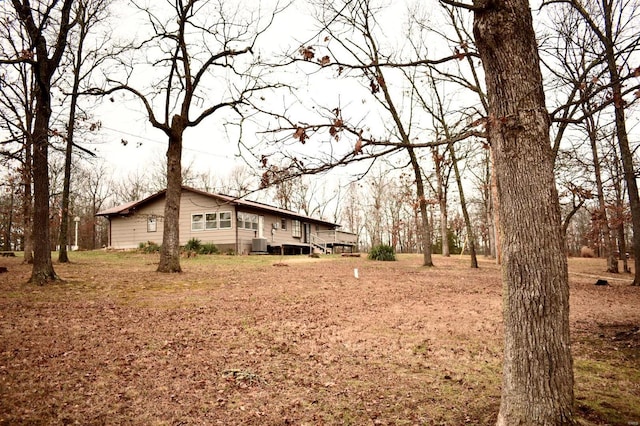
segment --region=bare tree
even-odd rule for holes
[[[65,165],[63,190],[61,204],[61,224],[60,228],[58,262],[63,263],[69,261],[67,250],[69,239],[68,235],[69,215],[69,204],[71,179],[72,159],[73,151],[76,144],[76,128],[78,120],[78,105],[80,94],[80,85],[88,80],[96,69],[106,58],[105,50],[105,40],[101,40],[92,48],[88,46],[89,38],[95,30],[97,25],[105,20],[110,0],[77,0],[75,15],[77,24],[74,31],[71,31],[69,44],[73,44],[68,50],[71,74],[68,120],[64,137],[65,141]],[[91,151],[82,150],[86,153],[94,155]],[[93,123],[90,128],[94,128],[98,126]]]
[[[634,252],[640,253],[640,198],[637,185],[633,154],[630,146],[625,116],[625,108],[627,104],[623,96],[628,92],[630,88],[623,88],[623,80],[640,72],[640,68],[632,68],[629,63],[630,57],[640,46],[640,36],[632,24],[639,19],[640,10],[635,2],[627,2],[615,0],[591,0],[585,1],[573,0],[547,1],[547,3],[565,3],[578,12],[586,24],[587,28],[595,35],[599,43],[609,80],[607,87],[609,98],[605,105],[612,104],[614,109],[616,132],[628,195],[634,232],[633,237]],[[635,256],[635,276],[632,285],[640,285],[640,256]],[[586,84],[586,80],[580,83]]]
[[[33,67],[35,80],[35,114],[33,132],[33,146],[34,222],[39,224],[33,229],[34,251],[34,260],[30,282],[42,285],[57,278],[51,260],[49,217],[49,187],[48,172],[49,126],[51,115],[51,94],[52,80],[59,66],[67,45],[67,36],[75,22],[71,18],[71,11],[73,0],[55,1],[47,2],[39,1],[33,7],[29,0],[12,0],[11,4],[30,41],[29,49],[25,50],[19,58],[1,58],[0,63],[27,62]]]
[[[33,130],[35,118],[35,78],[32,66],[26,62],[19,61],[6,65],[0,80],[3,89],[0,93],[0,127],[8,137],[0,142],[0,153],[9,163],[18,163],[21,177],[21,210],[23,239],[24,263],[33,263],[33,242],[32,233],[33,211],[32,182],[32,164]],[[2,34],[2,43],[5,52],[9,57],[19,58],[29,51],[30,43],[29,39],[23,28],[13,14],[8,13],[0,19]]]
[[[99,93],[106,95],[118,91],[128,92],[141,102],[151,125],[164,132],[168,139],[167,160],[167,184],[165,202],[163,240],[158,272],[180,272],[179,230],[178,223],[182,182],[181,165],[183,138],[185,130],[196,126],[219,111],[229,109],[242,116],[241,108],[249,103],[251,96],[275,85],[265,83],[249,59],[242,59],[251,55],[257,39],[270,24],[274,14],[278,12],[278,5],[265,22],[261,18],[261,10],[248,14],[246,8],[228,8],[223,1],[217,2],[205,0],[168,0],[164,2],[146,5],[136,2],[132,2],[146,17],[154,34],[139,44],[138,49],[145,49],[145,60],[149,64],[122,63],[125,75],[130,76],[138,69],[153,67],[161,76],[158,81],[154,81],[145,89],[137,88],[126,80],[111,83],[111,87]]]

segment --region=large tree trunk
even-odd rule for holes
[[[182,135],[184,130],[183,119],[177,115],[173,117],[171,132],[167,153],[167,183],[164,214],[164,232],[159,264],[157,271],[166,273],[181,272],[180,260],[179,231],[179,215],[182,186],[181,165],[182,143]]]
[[[41,285],[58,278],[55,273],[51,258],[49,215],[49,187],[48,164],[48,125],[51,113],[49,90],[41,85],[35,90],[39,91],[37,98],[36,115],[33,138],[33,190],[34,200],[33,223],[33,267],[30,282]]]
[[[528,0],[494,0],[486,2],[475,1],[474,34],[485,72],[489,105],[488,131],[494,153],[503,253],[504,355],[502,399],[497,424],[501,426],[514,425],[573,425],[573,377],[569,330],[569,296],[567,263],[565,258],[558,198],[553,171],[553,156],[550,144],[548,115],[546,109],[536,42]]]

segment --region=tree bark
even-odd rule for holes
[[[48,126],[51,113],[49,88],[43,84],[39,84],[37,96],[36,115],[34,128],[33,175],[34,200],[33,219],[33,246],[34,244],[32,274],[29,282],[41,285],[58,279],[53,267],[51,257],[49,215],[49,187],[48,164]]]
[[[160,254],[160,260],[157,271],[166,273],[181,272],[180,260],[179,231],[179,217],[180,203],[182,188],[181,162],[182,146],[182,138],[185,127],[184,119],[180,115],[175,115],[172,120],[172,123],[167,152],[167,184],[165,200],[163,235],[163,241]]]
[[[494,153],[503,255],[503,304],[505,338],[502,399],[496,425],[573,425],[573,377],[569,330],[569,296],[567,263],[564,251],[559,204],[553,170],[553,155],[550,144],[549,121],[546,109],[536,41],[528,0],[477,0],[474,21],[474,35],[485,73],[489,104],[488,131]]]

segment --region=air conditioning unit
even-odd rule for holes
[[[267,252],[267,239],[265,238],[256,238],[252,239],[252,252]]]

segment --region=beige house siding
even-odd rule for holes
[[[199,240],[203,243],[213,243],[219,246],[235,249],[235,235],[236,227],[235,223],[236,219],[235,206],[227,204],[216,199],[188,191],[183,191],[181,196],[180,217],[180,245],[185,245],[190,239],[195,238]],[[222,212],[231,212],[231,228],[225,228],[194,230],[192,228],[192,215],[196,214],[219,213]]]
[[[163,226],[164,200],[159,200],[141,208],[133,216],[121,217],[115,217],[111,219],[111,225],[110,246],[115,247],[129,249],[138,247],[140,243],[153,242],[159,245],[162,243],[163,235]],[[156,216],[156,232],[148,232],[147,228],[149,216]]]

